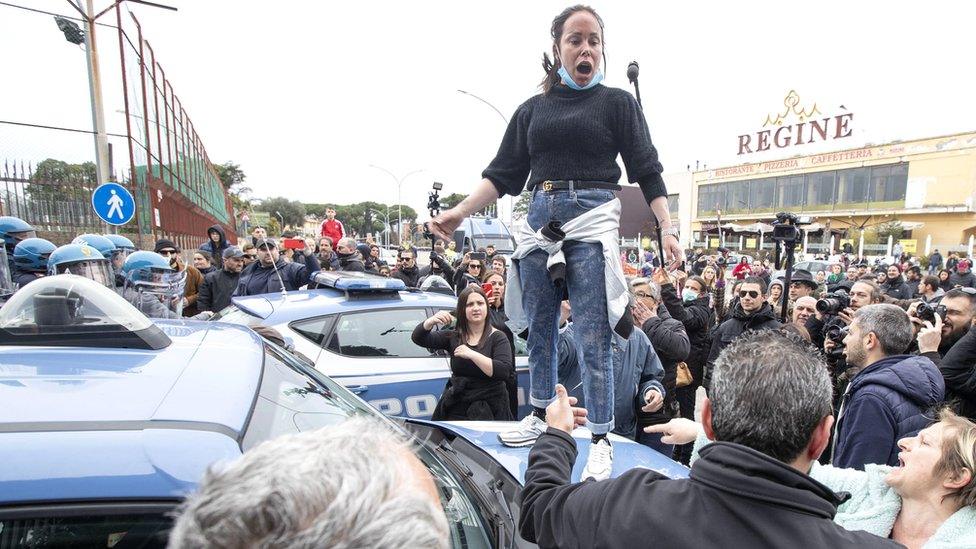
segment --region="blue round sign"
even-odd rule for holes
[[[113,182],[102,183],[92,193],[92,206],[97,216],[106,223],[113,225],[124,225],[133,219],[135,211],[135,202],[132,194],[123,185]]]

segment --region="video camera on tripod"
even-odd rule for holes
[[[443,183],[437,182],[433,182],[432,189],[428,194],[428,201],[427,206],[430,217],[433,219],[440,214],[441,204],[439,201],[439,191],[443,189]],[[423,233],[426,239],[430,241],[432,251],[435,238],[435,235],[431,232],[428,221],[423,224]]]
[[[795,255],[796,244],[801,240],[799,226],[811,224],[811,219],[806,216],[798,216],[790,212],[780,212],[776,214],[776,219],[773,223],[773,229],[772,238],[775,242],[774,259],[775,269],[781,268],[784,253],[786,262],[784,280],[784,290],[781,296],[781,322],[786,323],[788,292],[791,282]]]

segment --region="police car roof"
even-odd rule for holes
[[[275,293],[233,298],[232,303],[240,309],[254,316],[264,319],[274,316],[277,323],[348,311],[356,311],[397,307],[423,307],[454,308],[457,302],[457,298],[434,292],[404,291],[395,293],[385,292],[377,292],[371,295],[356,294],[353,298],[341,291],[330,288],[321,288],[312,290],[291,291],[286,294]]]
[[[51,347],[0,347],[0,461],[0,504],[86,499],[178,498],[193,488],[212,462],[240,455],[239,442],[257,393],[264,359],[260,337],[246,328],[222,323],[157,321],[174,343],[162,350],[148,350]]]

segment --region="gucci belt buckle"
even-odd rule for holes
[[[547,192],[551,191],[553,187],[553,185],[552,181],[548,180],[547,180],[543,182],[543,190]]]

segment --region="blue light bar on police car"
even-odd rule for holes
[[[326,272],[320,271],[313,274],[312,280],[321,286],[327,287],[346,292],[394,292],[406,290],[406,286],[403,280],[358,272]]]

